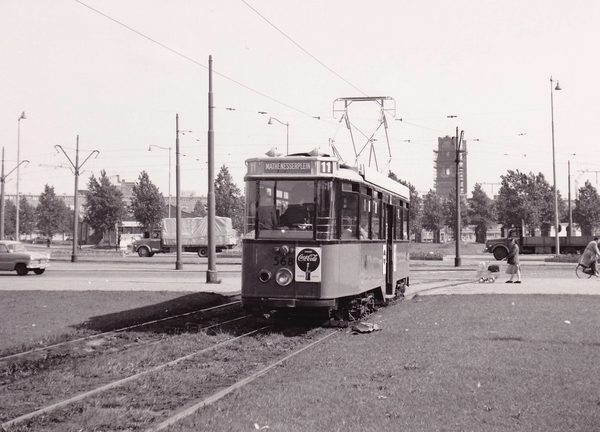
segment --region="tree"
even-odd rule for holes
[[[54,188],[46,184],[44,191],[39,197],[39,203],[36,208],[37,226],[38,230],[45,236],[50,238],[56,234],[65,233],[65,228],[71,216],[71,211],[62,199],[58,198],[55,193]]]
[[[19,209],[19,234],[32,234],[35,229],[35,224],[36,220],[34,207],[30,205],[25,197],[21,197]],[[6,238],[11,238],[15,236],[16,232],[15,228],[16,224],[16,204],[9,198],[5,203],[5,233]]]
[[[426,229],[432,231],[434,234],[434,243],[440,243],[440,232],[444,225],[445,220],[444,207],[444,202],[432,189],[424,196],[423,201],[422,226]]]
[[[422,215],[422,206],[421,204],[422,200],[414,186],[409,182],[399,179],[393,171],[389,171],[388,177],[408,187],[409,189],[409,196],[410,200],[409,211],[410,234],[414,236],[416,242],[421,242],[421,237],[422,225],[421,221]]]
[[[472,197],[469,201],[468,206],[468,215],[470,224],[474,226],[476,242],[479,243],[485,243],[487,238],[487,230],[492,227],[496,220],[495,217],[495,210],[494,201],[490,198],[488,196],[482,188],[481,184],[476,183],[472,193]]]
[[[5,238],[13,238],[16,233],[15,227],[16,223],[16,205],[11,199],[7,199],[5,203],[5,233],[4,231]]]
[[[165,210],[164,198],[157,187],[151,182],[146,171],[142,171],[136,183],[132,189],[132,196],[130,206],[130,210],[134,218],[144,229],[149,231],[160,226]]]
[[[207,214],[207,212],[205,204],[200,200],[197,200],[195,204],[192,214],[198,217],[205,217]]]
[[[456,194],[455,189],[453,189],[444,203],[445,220],[445,224],[451,228],[453,233],[456,228]],[[468,204],[465,196],[461,194],[460,197],[460,209],[461,227],[464,227],[470,224],[468,213]],[[456,234],[454,234],[455,239],[456,239]]]
[[[36,228],[36,221],[35,208],[31,205],[29,203],[25,197],[21,197],[20,203],[19,216],[19,232],[23,234],[31,235]],[[16,214],[16,207],[15,212]]]
[[[103,169],[98,179],[92,174],[89,179],[87,186],[86,197],[86,203],[83,205],[85,213],[83,220],[88,223],[95,232],[100,234],[115,231],[116,227],[122,220],[126,212],[126,206],[123,200],[123,194],[114,184],[113,186]]]
[[[496,202],[497,218],[499,223],[505,227],[520,226],[524,223],[524,232],[533,235],[535,228],[541,228],[544,235],[548,235],[550,227],[554,225],[554,190],[540,172],[537,176],[532,173],[527,174],[509,170],[507,175],[501,176],[502,184]],[[559,208],[559,220],[564,217],[566,204],[557,192]]]
[[[227,167],[223,165],[214,183],[215,191],[215,214],[218,216],[228,217],[232,219],[232,227],[239,232],[243,232],[244,220],[244,203],[245,199],[240,190],[234,182],[229,172]]]
[[[573,221],[580,226],[583,235],[591,235],[600,228],[600,198],[597,190],[588,180],[583,187],[579,188],[575,202],[575,207],[573,211]]]

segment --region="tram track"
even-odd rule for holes
[[[134,324],[116,329],[78,338],[61,342],[16,353],[0,356],[0,362],[3,362],[34,354],[39,354],[71,345],[79,343],[86,343],[98,339],[107,337],[147,326],[155,325],[169,321],[181,319],[195,315],[219,310],[233,306],[240,305],[240,300],[231,302],[205,308],[194,311],[178,314]]]
[[[3,422],[1,426],[4,430],[17,424],[31,419],[38,416],[52,412],[66,406],[103,392],[116,388],[134,380],[139,379],[149,374],[158,372],[168,367],[173,366],[212,350],[215,350],[228,344],[230,344],[242,338],[247,337],[270,327],[271,326],[264,326],[262,327],[232,338],[192,353],[158,365],[128,377],[116,380],[96,388],[50,404],[7,421]]]
[[[111,412],[117,403],[125,413],[138,409],[144,413],[145,419],[124,423],[122,418],[107,427],[106,422],[115,420],[97,420],[102,423],[101,430],[120,428],[128,430],[154,428],[162,429],[178,419],[222,398],[236,389],[251,382],[289,359],[325,340],[339,330],[318,328],[310,329],[277,329],[270,324],[257,327],[236,335],[221,333],[213,336],[213,343],[177,357],[151,365],[138,372],[90,386],[88,382],[81,381],[69,384],[69,389],[58,397],[47,397],[53,391],[43,386],[31,389],[32,383],[23,383],[29,394],[26,405],[4,406],[0,411],[1,427],[3,431],[37,430],[54,431],[71,429],[84,425],[91,430],[90,419],[100,419]],[[14,390],[20,383],[15,383],[10,390]],[[7,388],[3,385],[2,391],[6,393]]]

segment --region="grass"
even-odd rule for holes
[[[256,425],[273,430],[298,431],[464,431],[468,430],[501,431],[527,430],[538,431],[600,431],[600,397],[597,391],[600,379],[596,371],[600,299],[574,296],[533,296],[447,296],[418,298],[381,311],[372,321],[380,324],[382,331],[362,335],[340,334],[332,343],[293,359],[270,374],[196,414],[170,430],[248,431]]]
[[[269,430],[302,431],[449,431],[482,430],[493,432],[521,430],[546,431],[600,431],[600,376],[596,373],[600,322],[600,296],[490,295],[417,297],[378,311],[369,321],[379,325],[381,331],[357,335],[345,330],[321,346],[287,362],[254,382],[172,427],[170,431],[206,430],[215,431],[244,431],[269,426]],[[79,414],[65,424],[66,430],[116,430],[122,424],[148,425],[160,409],[172,409],[193,399],[197,389],[206,385],[203,375],[209,365],[221,370],[224,386],[232,373],[238,378],[249,375],[253,367],[266,359],[259,346],[273,347],[273,354],[282,355],[294,346],[294,337],[283,332],[255,339],[257,352],[243,369],[230,369],[232,360],[239,356],[234,347],[215,356],[208,362],[192,362],[185,379],[171,369],[148,381],[144,386],[159,383],[162,390],[159,398],[148,391],[140,397],[134,395],[133,389],[98,396]],[[21,337],[30,338],[28,324],[32,316],[51,327],[55,337],[79,327],[105,329],[111,322],[126,323],[137,317],[153,317],[165,308],[183,307],[191,301],[202,301],[199,297],[170,293],[76,293],[18,292],[11,305],[18,310],[12,317],[3,317],[2,328],[9,322]],[[29,378],[58,394],[75,384],[74,377],[119,376],[140,365],[160,360],[161,355],[149,349],[132,356],[118,353],[107,362],[102,358],[69,362],[49,375]],[[171,338],[172,355],[203,339],[182,335]],[[15,388],[1,400],[27,399],[26,387],[20,395]],[[64,419],[79,412],[76,406],[52,414]],[[131,336],[143,337],[142,333],[131,332]]]
[[[93,291],[2,291],[3,312],[0,316],[0,354],[6,354],[109,330],[134,324],[142,320],[158,319],[168,313],[183,313],[200,308],[218,304],[225,301],[224,297],[214,294],[205,293],[185,294],[174,292],[115,292]]]

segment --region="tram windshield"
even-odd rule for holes
[[[335,193],[332,182],[320,180],[262,180],[246,182],[246,194],[247,200],[245,238],[251,238],[272,239],[276,238],[299,239],[312,239],[325,240],[334,238],[337,228],[336,216],[334,211]]]
[[[258,197],[259,201],[258,210],[258,237],[263,238],[278,238],[282,237],[299,238],[312,238],[315,218],[315,181],[300,181],[272,180],[272,181],[259,181]]]

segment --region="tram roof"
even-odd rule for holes
[[[301,153],[284,156],[267,156],[247,159],[246,164],[248,168],[244,180],[257,179],[280,178],[286,177],[295,178],[310,177],[335,178],[362,183],[368,183],[409,200],[409,194],[408,187],[368,167],[361,165],[357,168],[346,165],[337,157],[324,154],[315,155],[307,153]]]

